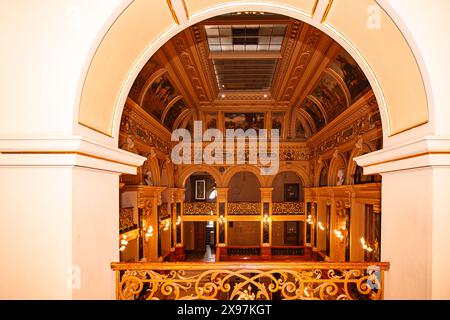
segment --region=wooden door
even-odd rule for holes
[[[195,251],[204,251],[206,247],[206,222],[194,222],[195,245]]]

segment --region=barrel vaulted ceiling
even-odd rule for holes
[[[213,18],[192,26],[174,37],[155,53],[139,74],[129,94],[130,98],[160,122],[169,131],[180,127],[191,128],[193,120],[204,120],[208,128],[230,128],[234,127],[253,128],[280,128],[284,138],[304,140],[321,130],[371,89],[368,81],[355,61],[341,46],[321,31],[307,24],[288,17],[258,12],[240,12]]]

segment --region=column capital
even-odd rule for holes
[[[18,165],[35,167],[40,166],[52,166],[57,167],[62,166],[67,167],[74,166],[127,174],[136,174],[138,167],[142,165],[146,158],[124,150],[106,145],[86,139],[80,136],[48,136],[44,137],[18,137],[4,138],[0,139],[0,166]]]
[[[402,170],[433,166],[450,166],[450,136],[426,136],[419,139],[390,147],[358,157],[354,159],[358,165],[364,168],[364,174],[367,175],[379,173],[387,173]]]

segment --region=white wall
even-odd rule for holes
[[[110,266],[111,262],[119,262],[119,217],[118,213],[119,203],[119,178],[118,174],[83,168],[73,168],[73,192],[72,225],[73,241],[72,248],[73,264],[81,267],[81,285],[80,290],[74,290],[74,298],[87,299],[115,299],[115,276]]]
[[[72,173],[70,168],[25,168],[21,167],[11,168],[0,167],[0,233],[1,237],[0,246],[1,261],[0,266],[0,299],[72,299],[72,292],[66,285],[68,279],[67,268],[72,265],[72,231],[71,227],[72,183]]]

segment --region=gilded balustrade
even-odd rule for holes
[[[261,203],[259,202],[228,202],[227,205],[228,215],[261,215]]]
[[[274,202],[272,205],[272,215],[304,215],[305,211],[304,210],[304,206],[305,206],[304,202]]]
[[[188,202],[184,203],[184,215],[208,215],[215,214],[216,210],[216,203],[214,202]]]
[[[214,263],[178,263],[112,263],[112,268],[116,273],[116,289],[117,299],[124,300],[193,300],[211,300],[215,299],[224,300],[361,300],[377,300],[383,298],[384,280],[384,271],[389,270],[389,263],[330,263],[326,262],[280,263],[228,263],[224,262]]]

